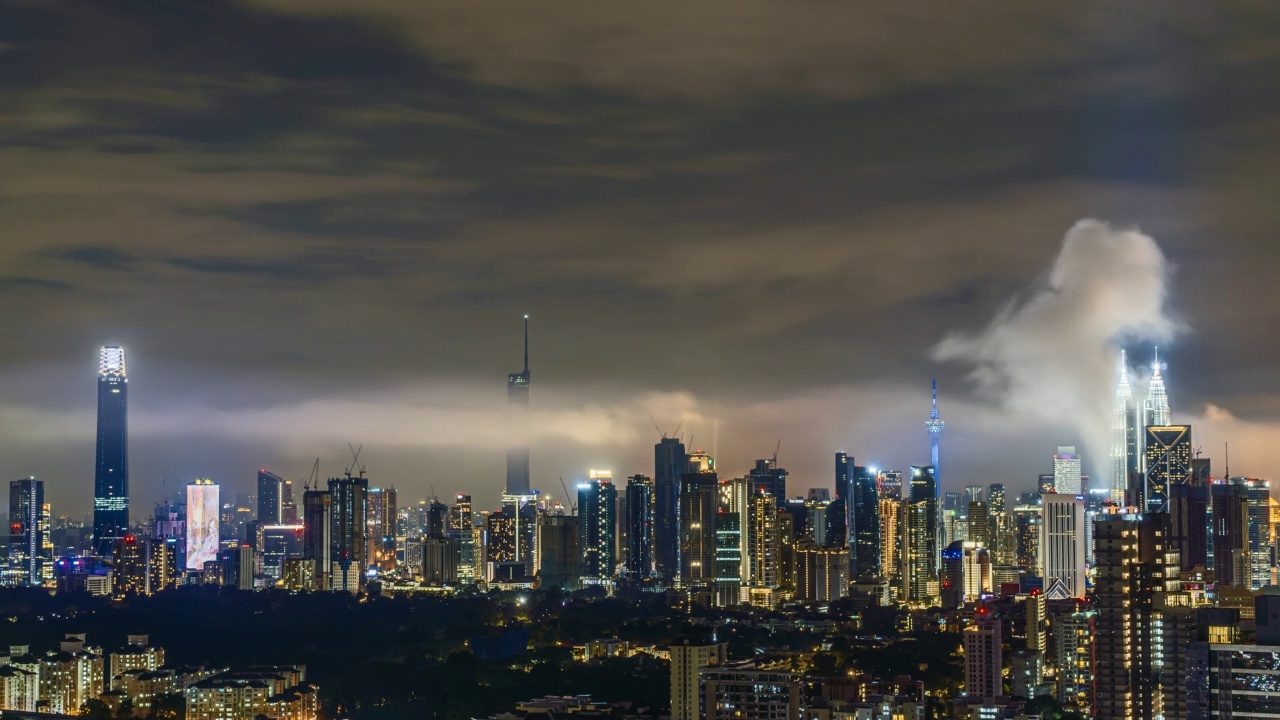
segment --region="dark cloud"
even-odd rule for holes
[[[1280,211],[1269,195],[1280,153],[1280,22],[1266,2],[997,4],[956,12],[843,3],[545,3],[497,8],[482,3],[326,0],[192,3],[12,2],[0,9],[0,259],[7,264],[0,332],[22,339],[24,352],[0,358],[6,426],[24,428],[3,445],[15,471],[49,475],[56,503],[85,508],[94,347],[123,342],[131,352],[140,498],[155,494],[156,479],[214,475],[242,488],[259,465],[308,468],[318,453],[341,461],[347,439],[366,442],[383,478],[419,496],[430,482],[495,497],[503,452],[489,432],[500,422],[504,375],[518,364],[519,315],[533,315],[535,397],[549,429],[533,453],[538,483],[607,463],[626,473],[648,470],[649,412],[672,424],[685,417],[730,472],[769,452],[780,436],[799,488],[829,483],[829,454],[839,448],[897,466],[921,461],[928,378],[940,376],[949,420],[948,486],[992,478],[1027,486],[1058,442],[1085,442],[1074,425],[1005,416],[965,378],[965,368],[933,362],[929,351],[947,333],[983,329],[1010,299],[1035,293],[1075,221],[1094,216],[1152,236],[1173,268],[1168,311],[1189,329],[1168,352],[1174,409],[1247,437],[1265,437],[1280,414],[1280,390],[1269,365],[1280,301],[1271,279]]]

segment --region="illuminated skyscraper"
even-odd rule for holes
[[[997,516],[1006,512],[1006,491],[1003,483],[991,483],[988,488],[988,503],[991,516]]]
[[[688,462],[685,446],[679,439],[664,437],[655,447],[653,538],[654,559],[658,576],[668,581],[675,579],[680,573],[679,553],[681,540],[681,529],[679,520],[681,479],[688,469]]]
[[[1085,504],[1083,496],[1072,494],[1043,494],[1042,499],[1042,517],[1040,545],[1041,575],[1044,581],[1045,592],[1049,599],[1083,598],[1086,594],[1085,581],[1086,564],[1085,529]]]
[[[1139,471],[1139,455],[1138,451],[1139,431],[1137,424],[1137,410],[1132,388],[1129,379],[1125,352],[1121,350],[1119,375],[1112,412],[1111,447],[1112,475],[1110,489],[1110,499],[1118,505],[1125,505],[1125,494],[1132,475]]]
[[[185,569],[195,571],[203,571],[205,562],[217,561],[220,539],[220,486],[210,479],[198,479],[186,485],[187,520],[186,525],[186,558]]]
[[[127,435],[127,394],[128,386],[123,348],[114,346],[101,347],[98,380],[97,434],[94,509],[94,550],[100,556],[110,556],[115,542],[126,534],[129,526],[129,501]]]
[[[766,494],[755,494],[748,498],[748,517],[744,530],[746,537],[746,556],[742,559],[747,568],[745,574],[749,587],[774,589],[780,585],[781,541],[778,513],[774,499]]]
[[[1155,354],[1152,377],[1149,384],[1147,397],[1144,406],[1144,426],[1168,426],[1171,422],[1171,412],[1164,381],[1161,373],[1162,367],[1158,357],[1158,347]]]
[[[873,471],[861,465],[855,465],[852,469],[852,492],[845,501],[850,505],[849,545],[851,564],[851,580],[868,580],[881,576],[881,533],[880,502],[878,498],[877,479]]]
[[[681,564],[680,579],[685,587],[710,586],[715,580],[715,517],[718,511],[718,480],[715,472],[688,472],[681,478],[680,503],[680,521],[681,533],[680,560]]]
[[[646,579],[653,574],[653,493],[654,485],[651,478],[641,475],[636,475],[629,478],[625,489],[626,511],[627,544],[625,562],[625,571],[628,577],[634,580]]]
[[[1058,493],[1075,495],[1082,492],[1081,481],[1081,459],[1074,446],[1058,446],[1057,452],[1053,457],[1054,479],[1054,490]]]
[[[476,548],[473,527],[473,513],[471,495],[457,494],[456,501],[450,511],[452,531],[458,535],[459,541],[459,552],[458,571],[459,581],[464,584],[469,584],[475,582]]]
[[[368,565],[367,550],[368,479],[361,476],[353,476],[348,473],[344,477],[328,479],[329,492],[332,497],[331,513],[330,590],[356,593],[363,586]]]
[[[616,516],[617,492],[613,484],[610,471],[592,469],[587,482],[578,485],[579,551],[581,555],[581,580],[588,584],[603,584],[612,582],[616,572]]]
[[[773,497],[780,511],[786,508],[788,471],[778,466],[776,456],[770,459],[762,459],[756,460],[755,466],[747,476],[753,493],[766,493]]]
[[[527,423],[527,413],[529,405],[530,381],[530,374],[528,350],[528,315],[524,319],[524,366],[521,372],[508,374],[507,387],[512,420],[511,430],[518,440],[518,444],[508,449],[507,462],[506,493],[510,495],[524,496],[530,494],[530,473],[528,440],[525,436],[528,430]]]
[[[315,580],[315,589],[328,590],[332,561],[332,495],[328,490],[306,489],[303,496],[304,529],[303,544],[303,558],[311,564],[310,571],[307,575]]]
[[[258,471],[257,480],[257,518],[260,525],[280,525],[283,520],[283,492],[284,482],[281,477],[263,468]]]
[[[1187,484],[1191,477],[1192,452],[1191,441],[1191,427],[1187,425],[1151,425],[1145,428],[1145,463],[1144,506],[1147,512],[1169,512],[1170,486]]]
[[[743,566],[741,513],[736,512],[718,512],[715,517],[715,577],[714,596],[716,607],[726,607],[739,605],[741,596]]]
[[[940,469],[939,458],[939,442],[940,436],[945,426],[945,422],[940,417],[937,402],[937,382],[934,378],[932,394],[932,407],[929,418],[926,422],[926,428],[930,436],[931,444],[931,462],[935,477],[937,477]]]
[[[940,561],[938,484],[934,466],[911,467],[910,495],[905,515],[907,539],[906,560],[908,599],[920,602],[931,600],[937,594]]]
[[[965,686],[964,695],[975,698],[996,698],[1004,695],[1002,677],[1002,643],[1001,622],[984,608],[980,607],[974,623],[964,630],[963,636],[964,642]]]
[[[44,504],[44,482],[33,478],[11,481],[9,498],[8,565],[5,571],[4,584],[37,586],[42,585],[45,565],[43,547],[48,530],[42,516]]]
[[[366,539],[366,560],[369,566],[376,566],[379,570],[386,571],[394,569],[396,560],[397,514],[397,491],[393,486],[389,488],[369,488],[367,492]],[[444,521],[448,521],[448,508],[442,504],[435,502]],[[444,537],[446,533],[442,532],[436,537]]]

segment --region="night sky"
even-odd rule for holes
[[[738,475],[777,446],[795,492],[830,484],[835,450],[884,468],[926,463],[930,378],[941,384],[944,490],[993,481],[1028,490],[1059,444],[1080,444],[1089,470],[1100,473],[1115,352],[1124,343],[1139,373],[1159,341],[1175,419],[1189,422],[1220,473],[1223,441],[1231,440],[1231,474],[1280,477],[1280,379],[1274,369],[1280,323],[1280,17],[1273,2],[989,2],[976,7],[783,0],[485,3],[472,0],[269,0],[245,2],[0,1],[0,325],[8,344],[0,360],[0,458],[10,477],[41,476],[57,513],[83,514],[91,506],[96,352],[102,344],[122,344],[129,355],[133,516],[196,476],[248,492],[261,465],[301,482],[318,456],[323,477],[341,473],[356,443],[373,485],[397,485],[403,502],[464,491],[491,506],[504,483],[506,373],[520,370],[521,315],[532,317],[533,484],[553,495],[594,466],[652,474],[656,423],[716,455],[722,475]]]

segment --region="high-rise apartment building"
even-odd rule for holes
[[[4,575],[4,584],[38,586],[43,584],[46,562],[43,549],[48,533],[47,520],[43,519],[44,497],[44,482],[33,478],[10,481],[9,504],[8,560]]]
[[[459,541],[459,566],[458,570],[459,582],[466,584],[475,582],[476,548],[474,535],[472,531],[474,519],[471,495],[457,494],[455,503],[450,509],[450,516],[451,526]]]
[[[1003,668],[1001,622],[984,608],[980,607],[975,622],[963,631],[965,696],[976,698],[995,698],[1003,696],[1002,666]]]
[[[388,488],[368,488],[366,496],[367,508],[366,512],[365,557],[368,565],[375,566],[381,571],[388,571],[394,569],[396,562],[396,541],[398,533],[397,520],[397,492],[393,486]],[[433,506],[439,506],[439,515],[448,521],[448,508],[440,503],[434,501]],[[441,530],[435,537],[444,537],[445,533]]]
[[[991,526],[987,503],[980,501],[970,501],[967,510],[967,540],[988,547],[992,545]]]
[[[114,597],[120,598],[144,596],[148,594],[148,569],[147,544],[145,540],[130,534],[114,542],[112,557],[112,591]]]
[[[1153,720],[1164,716],[1163,674],[1166,655],[1186,649],[1167,646],[1165,641],[1167,625],[1163,607],[1174,603],[1181,588],[1178,560],[1167,513],[1107,517],[1098,521],[1095,528],[1097,575],[1095,595],[1097,641],[1096,646],[1097,717],[1101,720]]]
[[[776,502],[770,495],[751,495],[749,499],[747,521],[744,529],[746,552],[744,559],[746,583],[749,587],[775,589],[781,585],[781,532]]]
[[[1096,673],[1097,611],[1087,610],[1062,615],[1056,618],[1053,625],[1058,683],[1057,694],[1058,702],[1066,708],[1077,710],[1088,716],[1093,714],[1096,702],[1097,682]]]
[[[1006,500],[1006,490],[1003,483],[991,483],[988,487],[987,500],[990,514],[994,516],[1006,513],[1007,509]]]
[[[1042,494],[1042,516],[1040,550],[1041,570],[1045,591],[1050,599],[1083,598],[1086,593],[1085,503],[1082,497],[1075,494]]]
[[[803,602],[827,602],[848,596],[849,574],[848,548],[844,547],[823,547],[805,543],[796,546],[796,600]]]
[[[775,720],[801,720],[801,676],[794,673],[731,668],[711,668],[700,671],[699,676],[701,687],[703,720],[736,720],[752,718]]]
[[[581,556],[581,567],[580,574],[582,582],[590,584],[612,583],[616,574],[616,517],[617,495],[610,471],[591,469],[587,482],[578,485],[579,545]]]
[[[705,668],[721,665],[727,661],[727,643],[705,642],[684,639],[670,644],[671,698],[671,720],[702,720],[699,672]]]
[[[566,591],[576,590],[579,586],[580,552],[579,544],[580,532],[578,516],[541,514],[537,518],[538,575],[541,588],[558,587]]]
[[[756,460],[755,466],[746,477],[754,493],[766,493],[775,499],[779,511],[786,508],[788,471],[779,467],[776,456],[770,459],[762,459]]]
[[[94,505],[94,548],[97,555],[105,557],[110,555],[115,541],[127,535],[129,524],[127,403],[128,385],[123,348],[115,346],[101,347],[98,375],[97,433]]]

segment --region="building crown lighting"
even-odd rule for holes
[[[124,354],[123,348],[116,346],[103,346],[100,352],[100,362],[99,377],[118,377],[122,378],[126,377]]]

